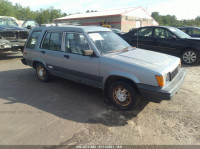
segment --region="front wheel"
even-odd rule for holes
[[[198,60],[198,54],[196,50],[190,49],[185,50],[183,53],[182,51],[181,57],[181,61],[185,64],[191,65],[195,64]]]
[[[111,84],[108,90],[109,99],[110,99],[117,108],[124,110],[129,110],[133,108],[136,104],[139,98],[138,93],[134,87],[128,83],[121,81],[116,81]]]

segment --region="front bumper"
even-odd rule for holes
[[[12,47],[11,43],[9,41],[0,39],[0,49],[7,49]]]
[[[164,87],[163,88],[152,86],[142,84],[138,84],[138,88],[140,92],[144,99],[145,99],[149,101],[154,101],[156,102],[164,100],[168,100],[172,99],[173,95],[178,91],[184,81],[184,79],[186,75],[186,70],[182,68],[181,68],[179,72],[171,82]]]
[[[24,57],[22,60],[21,58],[21,62],[25,65],[27,65],[27,63]]]
[[[10,41],[10,42],[13,48],[14,47],[20,47],[18,46],[23,47],[25,44],[26,40],[22,40],[24,39],[20,40],[16,40]]]
[[[9,49],[13,47],[24,47],[26,40],[22,40],[24,39],[20,40],[0,40],[0,49]]]

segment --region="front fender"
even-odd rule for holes
[[[103,90],[104,90],[107,79],[111,76],[116,76],[121,77],[132,80],[133,82],[137,84],[140,83],[139,79],[135,76],[134,76],[131,74],[124,72],[117,71],[114,71],[110,72],[104,77],[102,82]]]

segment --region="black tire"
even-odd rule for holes
[[[108,89],[108,96],[109,98],[113,103],[116,107],[122,110],[129,110],[136,106],[138,102],[139,98],[139,94],[137,90],[130,84],[124,81],[116,81],[111,84]]]
[[[181,54],[180,59],[181,57],[181,61],[183,64],[192,65],[193,65],[197,63],[199,58],[198,53],[196,50],[192,49],[186,49],[188,50],[184,50]]]
[[[49,81],[50,77],[50,75],[48,71],[45,66],[41,63],[38,63],[36,66],[36,72],[37,76],[40,81],[45,82]]]

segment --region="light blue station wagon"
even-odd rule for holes
[[[129,44],[109,29],[101,27],[89,26],[67,26],[65,27],[36,27],[31,31],[25,46],[23,56],[22,62],[36,69],[36,73],[40,81],[48,81],[51,75],[73,80],[102,89],[104,94],[111,100],[116,107],[125,110],[131,109],[137,105],[140,95],[145,99],[149,101],[170,100],[180,87],[184,80],[186,73],[185,69],[181,68],[180,59],[176,57],[164,54],[131,47]]]

